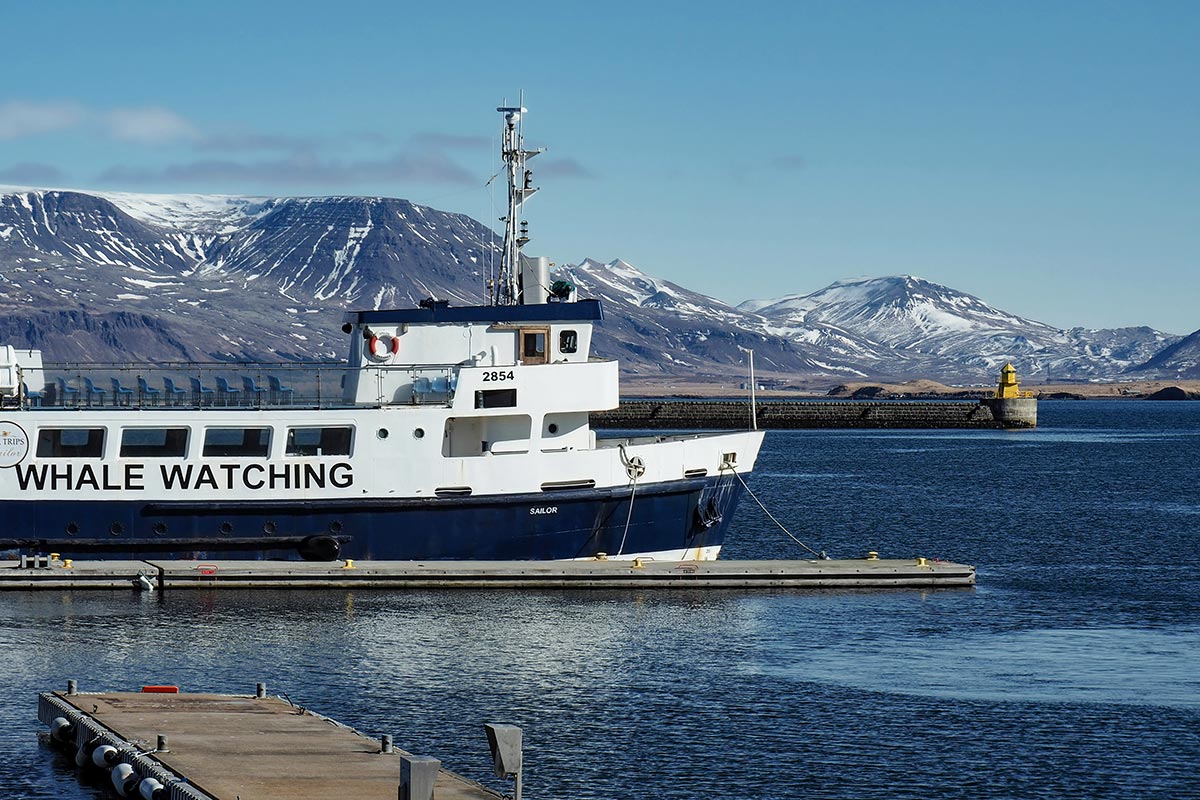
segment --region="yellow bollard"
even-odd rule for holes
[[[923,567],[928,566],[927,557],[918,557],[916,566]]]
[[[70,559],[64,559],[62,569],[73,569],[73,561]]]
[[[343,568],[348,570],[355,569],[354,562],[352,559],[346,559]]]
[[[58,561],[60,557],[60,553],[51,553],[50,552],[49,557],[52,562],[54,561]]]
[[[638,557],[638,558],[633,559],[632,568],[637,569],[645,569],[645,562],[643,558]]]
[[[879,556],[877,551],[869,551],[866,556],[866,560],[878,560]]]

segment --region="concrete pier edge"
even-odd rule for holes
[[[63,561],[52,561],[48,567],[22,568],[17,561],[0,562],[0,590],[120,589],[138,591],[217,589],[462,589],[542,590],[547,589],[850,589],[960,587],[975,585],[975,566],[923,558],[903,559],[864,558],[832,560],[736,560],[689,562],[602,560],[545,562],[428,561],[424,562],[153,561],[73,561],[68,568]]]
[[[986,429],[1032,428],[1037,426],[1037,399],[1023,398],[986,398],[978,400],[862,401],[855,400],[805,401],[759,400],[757,404],[757,426],[764,429],[878,428],[911,429],[963,428]],[[745,400],[623,399],[617,409],[590,414],[591,424],[596,429],[662,430],[722,429],[746,429],[750,421],[750,405]]]

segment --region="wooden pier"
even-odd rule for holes
[[[67,692],[46,692],[39,695],[39,719],[50,728],[47,740],[71,754],[81,769],[108,772],[108,780],[121,796],[171,800],[281,800],[301,797],[310,800],[378,799],[434,797],[444,800],[494,800],[503,796],[473,781],[440,768],[440,761],[427,757],[415,757],[391,745],[390,740],[375,739],[279,698],[268,698],[262,685],[254,696],[193,693],[164,693],[149,690],[175,687],[148,687],[142,692],[78,693],[72,681]],[[484,762],[481,773],[492,766]]]
[[[17,561],[0,562],[0,590],[61,589],[113,589],[178,590],[227,588],[324,589],[717,589],[861,589],[972,586],[975,582],[974,566],[922,558],[899,559],[658,561],[649,560],[519,561],[425,561],[421,562],[349,561],[321,562],[263,561],[70,561],[28,558],[24,567]]]

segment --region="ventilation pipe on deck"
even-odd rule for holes
[[[521,272],[521,301],[523,305],[546,304],[550,288],[549,269],[549,259],[545,257],[530,257],[522,254],[520,258]]]

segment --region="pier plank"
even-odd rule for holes
[[[379,742],[320,715],[299,709],[281,699],[199,693],[155,694],[123,692],[71,695],[55,692],[57,696],[127,741],[152,746],[160,733],[169,736],[169,753],[153,753],[154,759],[216,800],[272,800],[301,797],[311,800],[342,800],[349,798],[396,800],[399,783],[401,751],[381,754]],[[458,775],[442,769],[436,783],[435,796],[447,800],[490,800],[502,796]]]

